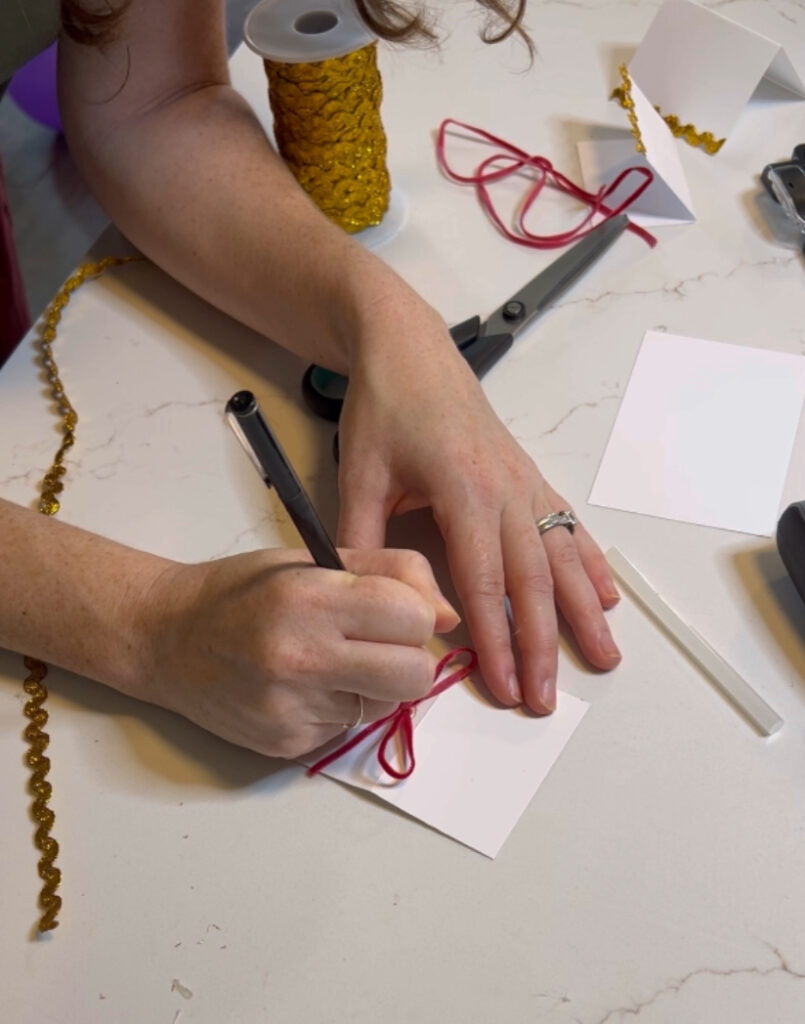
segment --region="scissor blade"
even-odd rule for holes
[[[518,333],[536,316],[549,306],[575,282],[610,246],[628,226],[628,218],[624,213],[602,223],[579,242],[535,277],[489,317],[484,326],[484,334],[493,335],[504,332]]]

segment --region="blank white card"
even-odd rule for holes
[[[588,708],[587,702],[563,691],[558,694],[558,709],[551,715],[538,718],[520,709],[500,709],[466,682],[456,684],[436,699],[417,721],[414,739],[416,767],[411,777],[399,783],[387,778],[376,761],[378,734],[327,768],[322,773],[368,792],[491,858],[495,857],[564,749]],[[309,765],[352,735],[352,731],[302,762]]]
[[[651,331],[646,333],[590,496],[590,504],[764,536],[773,534],[805,393],[805,357]]]

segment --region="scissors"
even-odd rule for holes
[[[628,216],[622,214],[605,221],[592,230],[580,241],[513,295],[483,322],[478,314],[450,328],[449,332],[458,349],[479,379],[508,351],[517,335],[571,286],[591,265],[595,263],[628,226]],[[314,364],[306,370],[302,383],[303,396],[308,407],[317,415],[333,422],[339,419],[348,383],[347,378]],[[334,439],[334,455],[338,461],[338,434]]]

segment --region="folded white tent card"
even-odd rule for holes
[[[652,105],[658,107],[663,117],[673,115],[684,125],[693,125],[697,133],[709,132],[718,140],[726,138],[761,80],[766,78],[798,97],[805,97],[805,84],[780,43],[753,31],[718,13],[687,0],[665,0],[629,65],[629,74]]]
[[[689,187],[683,171],[676,143],[665,124],[636,84],[631,82],[633,114],[644,152],[636,151],[636,137],[626,128],[620,136],[581,140],[577,145],[584,187],[589,191],[594,191],[615,179],[627,167],[648,167],[654,176],[651,184],[627,210],[629,218],[644,228],[695,221]],[[620,191],[611,196],[610,204],[614,206],[634,187],[636,181],[632,178],[624,181]]]

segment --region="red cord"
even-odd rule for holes
[[[434,676],[435,684],[425,696],[416,700],[404,702],[388,715],[368,725],[335,750],[312,765],[307,772],[307,776],[314,776],[360,744],[368,737],[388,725],[378,747],[377,754],[378,761],[385,772],[394,779],[401,780],[408,778],[416,767],[413,742],[413,714],[416,706],[439,695],[456,683],[466,678],[477,666],[477,656],[471,648],[461,647],[450,651],[438,662]],[[390,762],[387,755],[388,746],[399,732],[403,753],[403,770],[395,768]],[[458,656],[464,654],[469,656],[468,662],[440,680],[439,676],[448,664]]]
[[[499,231],[508,239],[518,244],[539,249],[559,248],[582,238],[594,229],[593,218],[599,213],[605,221],[622,213],[649,187],[654,177],[650,168],[641,166],[627,167],[611,182],[594,193],[586,191],[555,169],[548,159],[537,155],[531,155],[487,131],[448,117],[439,126],[436,143],[437,160],[441,169],[450,179],[459,183],[475,185],[477,194],[482,206]],[[537,235],[525,226],[525,218],[547,183],[587,204],[591,208],[578,225],[570,230],[552,235]],[[481,161],[473,174],[461,175],[451,167],[447,160],[445,137],[449,126],[457,126],[503,149]],[[508,228],[496,210],[487,186],[522,171],[531,168],[538,176],[525,195],[515,219],[516,232]],[[633,174],[643,179],[623,201],[613,208],[606,205],[606,200],[615,193],[622,183]],[[651,246],[656,245],[656,237],[630,221],[628,228]]]

